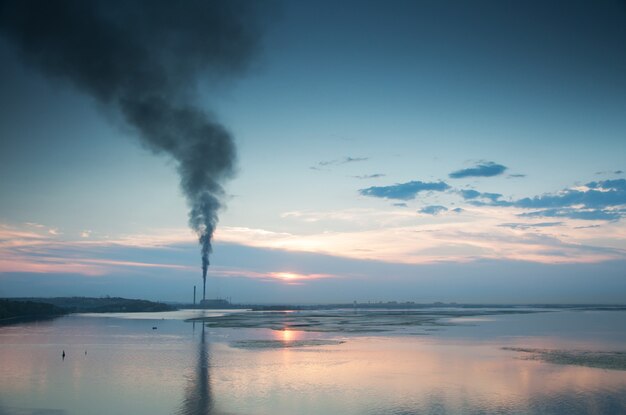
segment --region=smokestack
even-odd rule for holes
[[[235,173],[236,149],[230,133],[205,110],[198,106],[194,98],[198,79],[205,74],[208,81],[215,82],[244,72],[259,43],[258,16],[255,2],[234,0],[192,0],[180,1],[158,0],[62,0],[50,1],[28,0],[0,0],[0,32],[16,49],[25,62],[40,70],[52,79],[65,81],[97,100],[106,111],[118,115],[133,128],[144,146],[158,154],[165,154],[174,161],[180,177],[180,184],[189,206],[189,225],[197,235],[201,248],[203,285],[205,284],[212,238],[225,191],[221,185]]]
[[[206,270],[205,273],[203,275],[203,301],[206,300]]]
[[[196,287],[194,284],[193,297],[193,304],[195,307],[196,303]]]

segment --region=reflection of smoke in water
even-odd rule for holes
[[[214,409],[214,403],[211,389],[210,370],[210,356],[208,348],[208,342],[206,341],[204,323],[202,323],[202,328],[199,345],[197,351],[197,359],[193,375],[189,377],[188,383],[185,389],[185,396],[179,414],[182,415],[209,415],[213,413]]]

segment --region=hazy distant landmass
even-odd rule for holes
[[[60,307],[51,304],[33,301],[14,300],[0,299],[0,322],[9,322],[10,320],[22,318],[41,318],[52,317],[69,313],[68,311]]]
[[[33,304],[29,306],[35,311],[39,306],[43,309],[56,310],[56,315],[70,313],[99,313],[122,312],[152,312],[171,311],[176,309],[168,304],[137,299],[129,299],[117,297],[89,298],[91,297],[56,297],[54,298],[16,298],[9,300],[1,300],[4,302],[17,303],[15,310],[18,312],[25,312],[20,310],[28,310],[23,304]]]

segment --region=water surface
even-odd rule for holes
[[[0,414],[333,414],[599,414],[626,413],[626,371],[585,365],[584,353],[626,352],[626,311],[561,311],[521,314],[498,314],[498,310],[484,310],[469,316],[461,309],[442,315],[440,309],[399,312],[335,310],[322,312],[276,313],[187,311],[150,314],[102,314],[72,315],[53,320],[0,327]],[[583,359],[549,359],[556,353],[583,353]],[[209,326],[184,320],[205,316]]]

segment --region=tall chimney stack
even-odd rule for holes
[[[206,300],[206,294],[205,296],[206,286],[206,278],[207,277],[203,278],[203,301]]]

